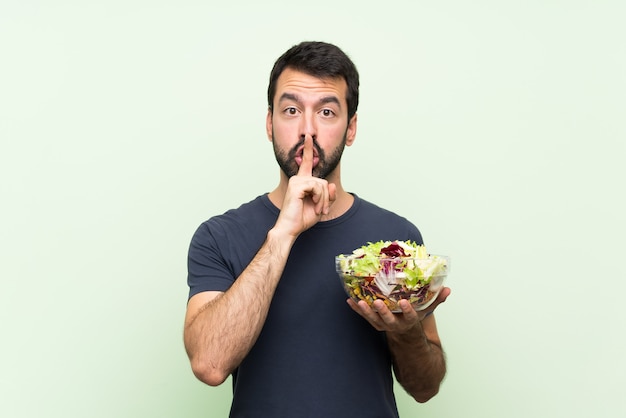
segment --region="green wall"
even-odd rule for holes
[[[139,1],[40,1],[0,2],[0,321],[0,417],[225,417],[229,408],[230,381],[216,389],[201,385],[191,374],[182,343],[182,324],[186,300],[186,252],[192,233],[203,220],[274,188],[279,176],[264,130],[266,82],[273,60],[292,44],[309,39],[337,42],[355,61],[363,77],[357,141],[343,156],[344,187],[406,216],[420,227],[430,250],[452,256],[451,297],[438,311],[439,327],[448,356],[449,373],[438,397],[419,406],[398,390],[402,417],[625,417],[622,395],[626,373],[622,292],[626,290],[623,257],[624,215],[626,58],[623,1],[390,1],[383,4],[358,1],[275,2]]]

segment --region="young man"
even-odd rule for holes
[[[334,256],[378,240],[411,240],[422,244],[421,232],[406,219],[363,200],[343,189],[339,165],[344,147],[352,145],[356,137],[359,77],[353,62],[336,46],[320,42],[305,42],[291,48],[276,61],[270,76],[266,130],[281,170],[279,184],[273,191],[203,223],[197,230],[190,245],[188,262],[190,291],[184,330],[184,341],[194,374],[202,381],[215,387],[233,375],[233,400],[230,417],[398,417],[393,390],[393,375],[416,400],[423,403],[435,395],[445,374],[445,361],[432,310],[447,298],[450,290],[446,287],[427,313],[414,311],[408,303],[401,304],[402,313],[392,314],[382,302],[370,307],[347,299],[335,270]]]

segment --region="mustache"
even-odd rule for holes
[[[304,146],[304,138],[303,138],[295,144],[293,148],[289,151],[288,155],[290,159],[294,159],[297,154],[298,149]],[[314,137],[313,139],[313,146],[318,155],[320,159],[323,159],[324,155],[325,154]]]

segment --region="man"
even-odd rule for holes
[[[356,136],[359,77],[353,62],[336,46],[320,42],[304,42],[289,49],[276,62],[270,76],[266,130],[280,168],[280,181],[274,190],[220,216],[213,217],[200,226],[191,241],[188,264],[190,294],[185,321],[184,340],[194,374],[203,382],[215,387],[233,375],[233,400],[230,417],[398,417],[393,390],[393,375],[416,400],[423,403],[436,394],[445,374],[445,359],[432,310],[446,299],[451,290],[445,288],[427,313],[414,311],[408,303],[401,303],[402,313],[392,314],[383,303],[348,302],[334,267],[334,256],[378,240],[410,240],[423,243],[419,230],[407,220],[343,190],[339,164],[345,146],[352,146]]]

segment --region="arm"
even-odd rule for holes
[[[185,320],[184,341],[193,372],[199,380],[213,386],[221,384],[240,363],[256,340],[264,323],[274,292],[279,280],[293,241],[288,236],[282,235],[274,230],[270,230],[265,242],[249,265],[227,292],[203,292],[192,297],[189,301]]]
[[[393,367],[397,380],[408,393],[419,402],[426,402],[437,394],[446,372],[445,358],[436,326],[434,315],[427,316],[427,312],[416,312],[407,301],[399,301],[403,313],[397,314],[392,313],[382,301],[375,301],[372,309],[366,302],[361,301],[357,304],[349,298],[348,302],[353,309],[367,320],[379,331],[386,331],[388,343],[393,361]],[[444,302],[450,293],[450,288],[444,288],[429,310],[431,313],[439,304]]]
[[[440,385],[446,373],[446,367],[444,354],[436,327],[435,319],[432,315],[418,322],[407,333],[397,333],[387,332],[388,342],[392,355],[394,372],[398,381],[407,392],[418,402],[426,402],[438,393]]]
[[[184,330],[184,342],[193,372],[202,381],[213,386],[221,384],[239,365],[254,344],[263,326],[274,294],[293,244],[300,233],[317,223],[324,214],[328,214],[330,205],[335,199],[335,186],[312,176],[313,146],[310,135],[305,142],[303,158],[298,174],[289,180],[276,224],[268,233],[265,241],[253,259],[226,292],[204,292],[193,296],[188,302]]]

